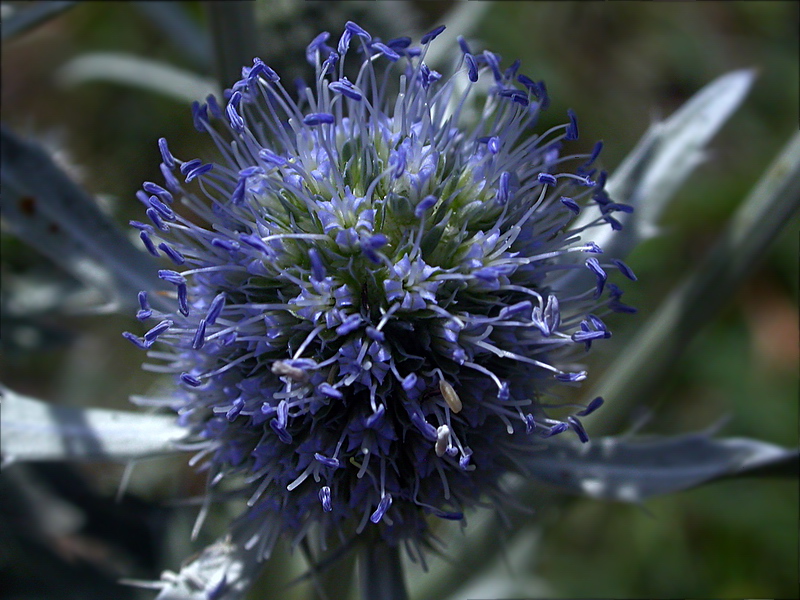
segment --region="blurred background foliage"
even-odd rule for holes
[[[542,120],[541,128],[563,122],[570,107],[581,117],[580,150],[589,151],[595,139],[604,139],[603,165],[612,171],[654,119],[667,116],[710,80],[732,69],[755,68],[759,75],[751,94],[712,144],[708,161],[688,180],[663,219],[663,235],[641,245],[628,259],[640,282],[628,285],[627,302],[640,308],[639,315],[609,320],[616,336],[590,356],[590,384],[671,289],[704,254],[733,211],[798,125],[798,2],[488,2],[468,38],[503,55],[506,64],[519,57],[527,74],[546,81],[553,104]],[[649,502],[646,509],[566,498],[531,517],[544,531],[535,550],[504,577],[523,576],[527,569],[545,582],[548,597],[796,597],[798,592],[798,491],[796,481],[730,481]],[[42,140],[121,225],[142,215],[134,194],[144,180],[159,181],[157,139],[166,136],[177,157],[211,156],[209,142],[192,128],[188,105],[149,91],[103,80],[64,86],[61,68],[85,52],[114,51],[159,61],[208,77],[214,76],[205,2],[175,2],[187,15],[189,41],[138,2],[87,2],[3,45],[2,61],[2,121],[18,132]],[[114,495],[123,467],[34,467],[23,474],[51,492],[88,512],[68,533],[43,533],[34,544],[25,539],[18,503],[8,493],[0,506],[0,598],[99,598],[136,596],[122,588],[94,588],[82,582],[128,577],[153,578],[201,546],[187,542],[193,511],[164,504],[170,498],[191,496],[202,490],[202,480],[179,460],[158,460],[134,471],[130,493],[121,504],[91,504]],[[646,432],[674,433],[703,429],[727,416],[724,434],[751,437],[790,446],[798,443],[798,223],[795,219],[776,240],[762,264],[690,345],[674,371],[629,422],[648,416]],[[25,295],[41,281],[65,290],[74,284],[54,266],[5,231],[2,238],[3,328],[0,379],[12,389],[58,402],[126,408],[128,395],[152,390],[159,380],[139,369],[141,354],[119,335],[133,323],[132,316],[64,315],[25,304]],[[428,30],[455,4],[423,1],[333,2],[279,1],[258,3],[260,52],[286,79],[307,73],[301,48],[321,29],[338,32],[350,17],[383,38]],[[303,596],[308,587],[280,588],[299,567],[278,555],[253,598]],[[458,566],[435,561],[434,569],[458,570]],[[227,517],[220,513],[208,528],[223,526]],[[54,574],[49,584],[42,580],[41,567]],[[76,595],[66,592],[60,581],[71,581]],[[124,519],[133,519],[134,528],[125,534]],[[0,487],[12,489],[5,474]]]

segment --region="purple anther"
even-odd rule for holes
[[[394,38],[386,42],[387,46],[395,50],[403,50],[409,47],[412,43],[412,39],[406,36],[402,36],[397,38]]]
[[[385,413],[385,408],[382,403],[375,412],[366,419],[365,423],[368,428],[373,428],[382,421],[383,417]]]
[[[583,166],[587,167],[594,163],[597,158],[602,150],[603,146],[603,141],[597,141],[594,146],[592,152],[586,162]]]
[[[335,458],[330,458],[318,453],[315,453],[314,456],[317,461],[326,466],[332,468],[337,469],[340,465],[339,460]]]
[[[158,277],[163,280],[169,283],[176,285],[185,284],[186,280],[182,274],[177,272],[173,270],[158,270]]]
[[[465,54],[471,54],[471,51],[468,44],[466,40],[463,36],[459,35],[458,37],[457,35],[457,41],[460,47],[461,51]]]
[[[253,66],[249,73],[247,78],[250,83],[259,76],[263,75],[265,79],[273,83],[277,83],[280,79],[277,73],[260,59],[255,57],[253,60]]]
[[[576,215],[580,213],[580,206],[571,198],[563,196],[559,199],[562,204]]]
[[[244,131],[245,124],[244,120],[237,111],[238,102],[241,98],[241,93],[237,91],[233,95],[226,108],[226,113],[232,128],[235,132],[240,133]]]
[[[517,77],[517,81],[522,84],[533,94],[538,98],[538,94],[539,89],[537,83],[524,74],[518,74]]]
[[[587,253],[602,254],[603,252],[602,248],[595,243],[591,241],[587,243],[587,247],[583,251]]]
[[[156,257],[161,257],[157,250],[153,242],[150,237],[146,231],[141,231],[139,236],[143,243],[147,251],[152,255]]]
[[[197,101],[193,101],[191,105],[192,116],[194,128],[200,132],[207,131],[209,121],[206,104],[201,104]]]
[[[230,253],[234,253],[240,250],[240,244],[238,241],[226,239],[218,238],[213,238],[211,241],[211,245],[218,248],[224,249]]]
[[[550,295],[545,306],[543,317],[544,322],[547,328],[551,333],[556,331],[559,327],[561,323],[560,307],[558,299],[555,295]]]
[[[210,163],[208,164],[203,164],[189,171],[185,178],[185,180],[187,183],[200,176],[214,169],[214,165]]]
[[[229,422],[233,422],[239,415],[244,407],[244,401],[240,396],[233,401],[232,406],[226,413],[226,418]]]
[[[153,233],[154,230],[152,226],[135,220],[129,221],[129,225],[139,230],[144,232]]]
[[[277,410],[277,422],[282,428],[285,427],[288,422],[289,406],[287,401],[284,399],[278,403]]]
[[[370,517],[370,521],[376,525],[382,518],[391,505],[392,503],[392,497],[390,493],[386,493],[381,499],[376,509]]]
[[[585,328],[572,334],[571,339],[576,342],[586,342],[588,347],[590,341],[598,339],[604,339],[610,337],[610,332],[604,331],[593,331]],[[584,322],[581,326],[585,327]]]
[[[323,395],[330,398],[337,399],[341,399],[344,397],[342,393],[331,385],[326,382],[322,382],[317,388],[317,391]]]
[[[137,313],[136,318],[141,321],[143,321],[152,316],[152,310],[149,304],[146,291],[140,291],[137,295],[140,309]]]
[[[555,374],[555,379],[562,382],[577,382],[585,380],[587,376],[587,371],[580,371],[578,372],[563,372]]]
[[[502,402],[507,401],[510,397],[510,393],[509,386],[507,382],[502,382],[500,387],[497,393],[497,399]]]
[[[466,53],[464,56],[465,62],[467,66],[468,72],[468,76],[471,82],[477,82],[479,77],[477,62],[472,54]]]
[[[550,428],[546,428],[541,434],[541,437],[548,438],[557,435],[566,431],[570,428],[566,423],[558,423]]]
[[[370,339],[374,341],[381,342],[385,341],[385,334],[381,331],[372,326],[368,326],[365,331],[367,335]]]
[[[152,208],[148,208],[145,212],[146,214],[157,228],[162,231],[167,232],[169,231],[169,227],[162,219],[159,213],[156,209]]]
[[[325,512],[332,512],[331,495],[331,490],[329,486],[323,486],[319,491],[318,496]]]
[[[285,426],[281,426],[277,420],[278,419],[272,419],[270,422],[270,426],[277,435],[280,441],[286,444],[290,444],[293,438],[292,437],[285,428]]]
[[[321,69],[322,73],[326,73],[334,69],[339,59],[339,54],[333,51],[331,51],[328,56],[323,63]]]
[[[459,459],[459,465],[462,470],[467,470],[470,462],[470,458],[473,453],[467,449],[463,456]]]
[[[327,113],[310,113],[304,117],[303,121],[305,125],[310,126],[316,126],[324,124],[333,124],[336,120],[333,114]]]
[[[604,404],[604,400],[602,397],[598,396],[591,401],[587,404],[586,408],[576,413],[575,412],[576,416],[587,416],[594,412],[598,409]]]
[[[438,198],[432,195],[428,195],[419,202],[415,208],[414,214],[416,218],[421,218],[425,212],[434,206],[438,202]]]
[[[383,233],[378,233],[361,242],[361,248],[364,254],[373,264],[381,264],[381,259],[376,251],[385,245],[389,241]]]
[[[400,55],[393,49],[387,45],[380,42],[372,42],[370,47],[377,50],[392,62],[396,62],[400,59]]]
[[[401,385],[405,391],[409,391],[415,388],[417,381],[417,377],[413,372],[403,378]]]
[[[520,90],[512,88],[506,88],[498,91],[498,95],[502,97],[508,98],[517,103],[523,106],[528,106],[530,102],[526,93]]]
[[[176,250],[171,246],[164,242],[159,243],[158,248],[162,250],[167,256],[171,260],[177,265],[183,265],[186,261],[184,256],[180,252]]]
[[[128,340],[141,349],[148,349],[153,344],[147,341],[140,338],[134,334],[126,331],[122,333],[122,337]]]
[[[192,349],[198,350],[202,348],[205,343],[205,338],[207,321],[205,319],[201,319],[192,341]]]
[[[367,42],[371,41],[372,37],[368,32],[357,24],[351,21],[347,21],[345,25],[345,30],[349,32],[353,35],[361,37],[367,41]]]
[[[231,194],[230,201],[235,205],[241,205],[245,197],[245,194],[247,190],[247,176],[240,176],[236,186]],[[213,245],[213,239],[212,242]]]
[[[625,204],[613,202],[605,206],[605,210],[609,212],[621,212],[627,214],[632,214],[635,210],[633,206]]]
[[[594,315],[588,313],[587,317],[590,324],[597,330],[607,332],[608,330],[605,324],[601,319]]]
[[[549,107],[550,101],[548,93],[544,80],[536,82],[537,91],[535,96],[539,99],[540,105],[540,109],[545,110]]]
[[[335,331],[336,331],[337,335],[343,336],[348,334],[354,331],[359,327],[362,322],[362,318],[361,315],[356,313],[357,314],[352,314],[345,318],[342,324],[337,327]]]
[[[597,282],[594,297],[598,299],[601,295],[607,278],[607,275],[595,258],[588,258],[585,265],[596,275]]]
[[[199,387],[202,383],[202,381],[196,377],[188,373],[183,372],[180,376],[180,380],[187,385],[193,387]]]
[[[353,100],[359,101],[363,99],[363,96],[359,89],[355,86],[344,76],[341,80],[332,82],[328,84],[328,88],[332,91],[343,95]]]
[[[566,128],[565,139],[570,141],[578,139],[579,135],[577,117],[576,113],[571,109],[566,110],[570,121]]]
[[[180,191],[180,183],[169,168],[163,163],[160,164],[160,169],[165,181],[165,184],[172,192],[176,192]]]
[[[162,321],[144,334],[144,341],[153,343],[157,338],[171,327],[175,323],[171,320],[167,319]]]
[[[611,261],[619,270],[624,276],[632,281],[637,281],[637,277],[627,264],[622,261],[618,259],[611,259]]]
[[[517,73],[521,65],[521,60],[517,59],[504,71],[504,79],[509,81],[513,80]]]
[[[578,419],[572,416],[568,416],[567,419],[570,428],[574,430],[577,435],[582,443],[586,443],[589,441],[589,437],[582,424]]]
[[[174,199],[171,193],[162,187],[157,184],[148,181],[143,183],[143,190],[149,194],[156,195],[159,199],[168,204],[172,203]]]
[[[267,163],[274,166],[282,166],[287,163],[286,159],[272,151],[268,149],[264,148],[258,152],[259,157]]]
[[[225,302],[225,293],[219,293],[212,301],[205,320],[208,325],[214,325],[217,319],[220,315],[223,309]]]
[[[493,73],[496,82],[500,82],[502,79],[502,74],[499,67],[500,61],[500,56],[487,50],[484,49],[483,56],[487,63],[490,67]]]
[[[318,282],[322,281],[325,278],[326,274],[325,268],[318,251],[314,248],[309,248],[308,254],[311,265],[311,279]]]
[[[421,37],[420,43],[423,45],[426,45],[442,33],[446,29],[445,25],[440,25],[435,28]]]
[[[177,295],[179,311],[185,316],[188,316],[190,311],[188,301],[188,289],[186,284],[182,283],[177,285]]]
[[[498,136],[493,136],[488,139],[487,143],[487,147],[490,153],[494,155],[498,154],[501,146],[500,140]]]
[[[206,98],[207,105],[210,112],[213,118],[218,119],[223,119],[224,114],[214,94],[209,94]]]
[[[536,429],[537,425],[536,421],[532,414],[528,413],[523,416],[526,428],[526,433],[530,434]]]
[[[331,51],[325,42],[330,38],[330,33],[326,31],[319,34],[310,42],[306,48],[306,59],[313,67],[316,63],[316,55],[318,51],[323,53]]]
[[[170,221],[175,220],[175,215],[171,208],[159,200],[157,196],[153,195],[149,197],[148,204],[159,213],[159,216]]]
[[[263,241],[261,237],[254,234],[240,234],[240,241],[266,254],[270,254],[271,250],[267,244]]]
[[[192,160],[185,162],[181,164],[179,169],[182,175],[186,176],[185,175],[191,171],[202,165],[202,161],[199,159],[192,159]]]
[[[513,316],[530,311],[532,307],[531,302],[527,300],[525,300],[512,305],[503,307],[498,314],[500,320],[505,320]]]
[[[557,181],[556,177],[549,173],[538,173],[537,178],[538,182],[549,185],[556,185]]]
[[[437,432],[437,428],[427,422],[421,412],[418,409],[412,413],[410,417],[411,422],[414,424],[426,439],[432,442],[437,442],[438,438]]]
[[[171,153],[168,148],[167,140],[164,138],[160,138],[158,141],[158,145],[162,158],[163,163],[167,166],[170,170],[175,168],[176,162],[174,157]]]
[[[348,52],[350,42],[352,39],[353,34],[346,29],[343,31],[337,46],[337,50],[340,55],[344,56]]]
[[[495,198],[496,202],[502,205],[508,201],[509,197],[509,186],[510,176],[509,172],[505,171],[501,173],[499,180],[498,186]]]

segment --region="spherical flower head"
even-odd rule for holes
[[[272,69],[257,58],[227,93],[224,108],[212,97],[193,109],[195,127],[213,137],[221,153],[216,162],[180,161],[159,141],[165,186],[147,182],[139,194],[152,224],[135,222],[146,249],[175,263],[158,274],[174,288],[172,312],[157,312],[142,292],[138,317],[154,324],[143,336],[124,334],[162,364],[155,368],[174,373],[181,390],[169,403],[196,440],[209,475],[211,495],[225,481],[236,480],[250,507],[234,525],[265,557],[282,534],[298,542],[311,530],[349,535],[371,528],[391,543],[406,541],[416,552],[426,539],[428,515],[461,520],[465,509],[485,499],[500,504],[499,478],[519,465],[547,437],[569,430],[586,439],[579,417],[596,409],[601,399],[571,415],[563,393],[587,374],[574,366],[575,355],[611,334],[598,316],[609,309],[627,311],[618,287],[606,283],[609,266],[633,278],[622,262],[601,262],[600,249],[570,224],[587,200],[599,205],[601,217],[590,226],[619,226],[611,213],[628,208],[613,203],[603,191],[604,174],[590,169],[600,146],[590,155],[561,156],[562,141],[578,138],[576,119],[536,136],[530,130],[549,101],[544,84],[518,73],[518,62],[503,70],[499,55],[472,53],[464,40],[455,73],[448,79],[425,65],[426,49],[443,27],[423,37],[421,48],[404,38],[383,42],[350,21],[336,44],[323,32],[308,45],[307,58],[316,69],[315,83],[288,91]],[[577,269],[593,274],[586,290],[564,292],[559,284]]]

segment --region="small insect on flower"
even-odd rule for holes
[[[193,435],[209,477],[209,502],[223,481],[240,490],[249,507],[232,526],[264,557],[283,534],[296,543],[310,533],[352,535],[372,526],[390,543],[404,542],[418,556],[427,539],[429,515],[461,520],[465,509],[487,499],[502,506],[499,478],[541,445],[540,439],[569,430],[585,439],[579,418],[590,410],[570,414],[564,392],[587,375],[574,367],[575,356],[611,334],[598,316],[619,306],[620,289],[607,281],[609,269],[634,278],[623,262],[601,260],[601,249],[587,238],[593,227],[617,227],[612,212],[628,208],[612,203],[603,190],[605,174],[591,167],[598,155],[562,155],[562,142],[578,137],[577,119],[570,110],[567,123],[536,136],[530,133],[549,101],[544,83],[518,73],[518,61],[503,71],[499,55],[472,52],[464,39],[453,75],[445,78],[425,63],[426,50],[444,28],[436,28],[415,47],[407,37],[383,42],[349,21],[337,43],[325,32],[308,44],[307,57],[316,70],[315,82],[287,91],[277,73],[257,58],[226,94],[224,107],[213,96],[192,106],[195,127],[215,140],[220,156],[213,162],[174,158],[163,138],[159,142],[165,186],[147,182],[139,194],[152,224],[135,222],[147,250],[173,263],[158,276],[173,287],[173,310],[158,311],[140,294],[140,319],[154,323],[142,337],[124,334],[161,364],[151,367],[174,374],[178,391],[166,404]],[[598,204],[601,217],[588,228],[574,229],[573,220],[587,202]],[[559,282],[577,269],[591,274],[586,290],[565,292]]]

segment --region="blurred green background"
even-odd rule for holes
[[[609,320],[616,337],[591,356],[591,383],[676,283],[700,260],[737,206],[799,124],[798,2],[486,2],[469,37],[474,46],[500,52],[506,65],[520,57],[525,73],[547,82],[553,104],[542,120],[542,128],[565,121],[567,107],[578,112],[581,128],[580,150],[589,151],[597,138],[606,141],[601,163],[612,171],[653,121],[667,116],[705,84],[731,69],[752,68],[759,73],[754,87],[741,108],[712,143],[708,159],[687,182],[664,217],[662,236],[642,244],[628,259],[640,282],[627,285],[626,301],[640,308],[639,314]],[[798,597],[798,483],[743,479],[648,502],[646,509],[571,498],[531,519],[545,528],[541,543],[524,565],[549,584],[553,597]],[[102,80],[64,87],[57,73],[67,62],[87,52],[113,51],[161,61],[206,77],[214,77],[211,56],[201,42],[192,51],[136,2],[88,2],[4,45],[2,56],[2,119],[7,126],[47,142],[88,190],[98,195],[119,224],[141,217],[134,193],[144,180],[160,181],[156,139],[167,136],[174,154],[186,158],[211,155],[207,141],[192,128],[188,105],[152,92]],[[764,261],[697,337],[642,411],[653,411],[645,431],[671,433],[700,430],[728,416],[723,434],[757,438],[789,446],[798,444],[798,222],[795,218],[773,244]],[[159,383],[139,370],[141,355],[118,335],[133,326],[133,318],[88,315],[66,319],[56,313],[5,319],[0,377],[10,388],[58,402],[125,407],[128,395],[146,391]],[[285,0],[259,6],[262,52],[267,62],[289,71],[303,72],[303,47],[318,30],[330,29],[335,37],[346,19],[353,18],[382,38],[426,31],[457,6],[451,2],[312,2]],[[198,480],[184,467],[182,478],[171,477],[179,462],[157,464],[134,477],[132,490],[151,502],[198,491]],[[2,265],[5,283],[34,272],[57,279],[57,269],[4,231]],[[150,577],[199,546],[189,546],[175,534],[157,566],[112,561],[107,574]],[[101,493],[114,494],[121,469],[104,466],[80,470]],[[196,1],[182,4],[198,31],[206,31],[207,7]],[[11,564],[35,569],[12,549],[0,552],[0,572],[7,576]],[[270,579],[261,586],[283,597]],[[436,569],[458,569],[438,562]],[[79,552],[75,561],[92,561]]]

